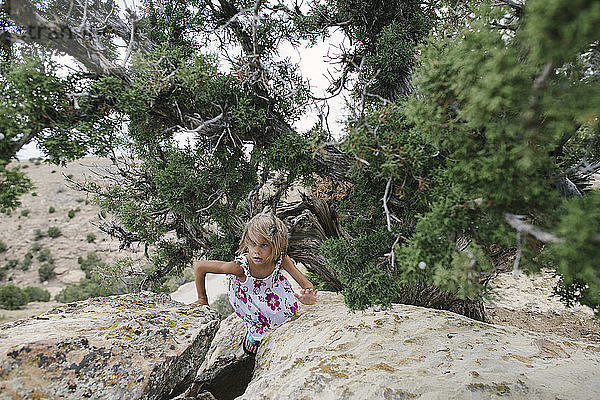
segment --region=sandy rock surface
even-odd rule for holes
[[[600,399],[600,346],[559,337],[477,322],[453,313],[397,304],[385,311],[348,312],[340,295],[322,292],[316,305],[304,308],[299,317],[268,334],[258,352],[253,378],[241,399],[340,399],[344,398],[367,399],[383,398],[398,399],[489,399],[495,398],[532,399]]]
[[[167,294],[142,293],[91,299],[55,308],[37,317],[6,323],[0,329],[0,399],[32,398],[99,399],[157,399],[174,397],[170,394],[189,385],[202,361],[218,328],[219,322],[218,314],[207,307],[186,305],[170,300]]]

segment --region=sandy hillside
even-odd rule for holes
[[[31,161],[20,161],[36,186],[33,192],[22,197],[23,205],[9,216],[0,214],[0,240],[8,245],[8,249],[0,254],[0,268],[13,259],[19,260],[19,265],[9,269],[0,284],[13,283],[21,287],[33,285],[45,288],[54,296],[63,288],[78,281],[84,275],[77,262],[79,255],[85,258],[88,252],[96,252],[106,263],[127,255],[137,258],[142,258],[142,251],[118,251],[118,243],[99,231],[92,223],[97,221],[99,208],[87,199],[84,193],[78,192],[68,187],[64,177],[71,175],[74,180],[95,179],[95,175],[90,172],[90,167],[108,168],[110,164],[106,159],[89,158],[61,167]],[[600,342],[600,326],[592,317],[592,311],[586,307],[565,308],[558,299],[550,295],[557,278],[548,272],[531,277],[521,274],[515,277],[510,273],[502,273],[490,283],[495,289],[495,296],[485,303],[491,323],[514,326],[525,329],[556,334],[586,341]],[[42,263],[37,260],[37,253],[30,250],[36,245],[49,249],[55,261],[57,277],[40,284],[38,270]],[[11,311],[0,309],[0,319],[9,320],[42,313],[57,303],[31,303],[21,310]],[[172,295],[177,300],[190,304],[196,299],[194,283],[187,283]],[[223,277],[209,276],[207,280],[209,298],[212,302],[225,288]],[[54,239],[47,237],[35,240],[36,228],[45,234],[51,226],[59,227],[61,235]],[[21,270],[21,262],[28,251],[34,254],[33,262],[25,272]],[[87,241],[88,234],[94,234],[97,238],[92,242]],[[72,218],[68,218],[69,211],[79,209]],[[49,212],[50,207],[54,207],[54,213]],[[511,264],[513,260],[507,259],[506,263]]]
[[[66,175],[77,181],[98,179],[89,169],[99,171],[111,165],[107,159],[87,158],[69,164],[65,167],[52,165],[34,160],[23,160],[19,162],[35,185],[35,190],[21,197],[22,205],[10,215],[0,214],[0,240],[8,246],[5,252],[0,253],[0,266],[4,266],[12,260],[19,260],[19,265],[8,269],[0,284],[12,283],[20,287],[38,286],[47,290],[54,296],[67,285],[78,282],[84,275],[77,261],[80,256],[84,258],[91,252],[96,252],[104,262],[110,262],[125,256],[140,258],[143,252],[134,250],[128,251],[118,251],[119,243],[109,237],[91,223],[99,222],[98,214],[99,209],[85,193],[76,191],[67,186]],[[36,246],[45,249],[49,249],[54,260],[56,276],[48,281],[40,283],[38,271],[43,262],[38,261],[38,256],[42,250],[34,251]],[[0,317],[7,319],[18,318],[28,314],[51,307],[53,303],[31,303],[25,310],[17,311],[0,310]],[[22,261],[28,252],[33,255],[32,264],[23,272]],[[61,235],[53,239],[47,236],[49,227],[57,227],[60,231]],[[41,232],[46,236],[36,240],[36,230]],[[74,210],[74,216],[69,218],[69,210]],[[52,207],[55,212],[49,212]]]

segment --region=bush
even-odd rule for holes
[[[46,235],[38,228],[36,228],[34,232],[34,240],[36,241],[41,239],[45,237]]]
[[[55,212],[55,208],[51,206],[50,205],[48,212],[51,214]]]
[[[52,226],[48,228],[48,236],[52,238],[55,238],[61,235],[61,232],[59,228],[54,226]]]
[[[11,259],[5,264],[5,268],[7,269],[11,269],[16,267],[17,265],[18,267],[19,261],[16,259]]]
[[[0,253],[5,252],[7,249],[7,245],[2,241],[0,241]]]
[[[72,209],[68,211],[68,216],[71,220],[74,217],[77,212],[81,211],[81,210],[78,206],[76,209]]]
[[[88,233],[86,237],[87,242],[89,243],[93,243],[95,241],[96,237],[97,236],[93,233]]]
[[[38,272],[40,280],[40,282],[44,282],[49,280],[55,276],[55,272],[54,271],[55,267],[54,264],[50,263],[45,263],[39,268]]]
[[[219,312],[221,319],[224,319],[232,313],[235,312],[229,301],[227,293],[221,293],[217,298],[211,305],[211,307]]]
[[[38,255],[37,259],[39,260],[37,261],[44,262],[53,263],[54,261],[51,255],[51,253],[49,249],[42,249]]]
[[[31,211],[30,209],[26,209],[21,211],[21,216],[26,217],[28,216]]]
[[[34,252],[38,252],[42,248],[41,244],[37,243],[34,243],[31,248],[32,251]]]
[[[1,287],[0,290],[0,306],[5,309],[12,310],[18,309],[29,302],[29,298],[27,293],[18,287],[12,284]]]
[[[87,254],[85,259],[79,255],[78,260],[79,265],[80,263],[80,267],[85,273],[87,278],[91,278],[91,276],[93,269],[99,266],[105,266],[106,264],[101,261],[101,257],[94,252],[91,252]]]
[[[25,271],[28,270],[32,263],[33,255],[31,252],[25,253],[23,261],[21,263],[21,270]]]
[[[56,301],[67,303],[83,300],[94,297],[103,297],[118,294],[117,292],[104,286],[96,276],[88,278],[83,278],[76,284],[70,285],[65,288],[55,296]]]
[[[43,302],[47,302],[49,301],[51,296],[49,292],[43,288],[31,286],[29,286],[23,289],[27,294],[29,297],[29,301],[32,302],[36,301]]]
[[[30,194],[34,197],[38,196],[37,192],[33,192]]]

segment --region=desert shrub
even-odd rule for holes
[[[44,282],[49,280],[55,276],[55,272],[54,271],[55,267],[54,264],[48,262],[44,264],[40,267],[38,271],[40,282]]]
[[[18,267],[19,261],[16,259],[9,259],[5,265],[6,270],[7,269],[11,269],[16,267],[17,265]]]
[[[101,261],[101,257],[94,252],[87,253],[85,260],[82,256],[78,256],[78,263],[80,264],[80,268],[85,272],[87,278],[91,278],[92,273],[94,269],[99,266],[106,266],[106,264]]]
[[[71,220],[75,215],[75,210],[72,209],[68,211],[68,216]]]
[[[0,288],[0,306],[5,309],[12,310],[18,309],[29,302],[29,298],[27,293],[15,285],[10,284]]]
[[[219,312],[222,320],[234,312],[233,308],[230,303],[227,294],[221,293],[215,300],[212,304],[211,307]]]
[[[7,249],[7,245],[2,241],[0,241],[0,253],[5,252]]]
[[[38,228],[37,227],[34,231],[34,240],[36,241],[41,239],[45,237],[46,235]]]
[[[21,216],[26,217],[30,214],[31,210],[29,209],[25,209],[21,211]]]
[[[97,236],[93,233],[89,233],[86,235],[86,239],[88,243],[93,243],[95,241],[96,237]]]
[[[48,212],[51,214],[55,212],[55,208],[51,206],[50,205]]]
[[[30,194],[34,197],[38,196],[37,192],[33,192]]]
[[[37,243],[33,243],[32,247],[31,245],[31,250],[34,252],[38,252],[42,248],[41,244]]]
[[[51,172],[52,174],[56,173],[56,170],[52,170]]]
[[[37,259],[41,262],[46,262],[53,263],[54,261],[52,257],[50,249],[43,248],[39,253]]]
[[[52,226],[48,228],[48,236],[52,238],[55,238],[61,235],[61,232],[59,228],[54,226]]]
[[[56,301],[67,303],[83,300],[94,297],[103,297],[120,293],[109,287],[104,285],[102,281],[95,275],[88,278],[82,278],[78,283],[67,286],[55,296]]]
[[[31,266],[33,258],[33,254],[30,252],[29,252],[25,254],[23,259],[21,263],[21,270],[25,271],[26,270]]]
[[[81,198],[77,198],[76,201],[77,203],[81,203],[85,201],[85,199]]]
[[[32,302],[36,301],[43,302],[47,302],[49,301],[51,296],[49,292],[46,290],[42,288],[33,286],[28,286],[23,289],[27,294],[29,297],[29,301]]]

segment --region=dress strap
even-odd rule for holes
[[[280,256],[276,261],[274,270],[275,272],[279,272],[279,270],[280,270],[283,258],[283,256]]]
[[[234,259],[235,262],[239,263],[243,270],[246,277],[250,276],[250,273],[248,264],[246,256],[246,254],[242,254]]]

